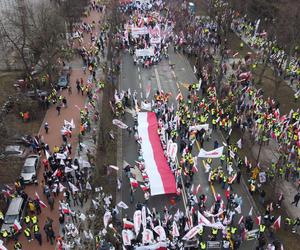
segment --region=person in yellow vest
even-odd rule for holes
[[[1,232],[1,235],[3,239],[4,242],[6,243],[8,239],[9,235],[8,231],[5,229]]]
[[[31,220],[29,215],[27,215],[26,217],[25,215],[24,221],[27,227],[31,226],[30,225]]]
[[[17,239],[14,244],[14,250],[22,250],[22,245]]]
[[[201,241],[199,245],[200,247],[200,249],[207,249],[207,247],[206,242],[202,241]]]
[[[27,227],[24,231],[24,234],[28,241],[29,242],[31,242],[33,240],[31,236],[31,233],[30,228]]]
[[[42,239],[39,227],[36,223],[33,227],[34,236],[37,241],[38,241],[40,246],[42,245]]]
[[[33,215],[31,218],[32,224],[34,225],[38,223],[38,219],[36,215]]]
[[[211,237],[212,235],[211,240],[214,241],[217,239],[218,232],[218,229],[216,228],[212,228],[211,233]]]
[[[259,233],[262,234],[265,232],[266,228],[267,227],[263,224],[260,224],[259,227]]]

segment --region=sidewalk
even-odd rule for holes
[[[43,136],[44,140],[49,146],[50,150],[52,151],[54,146],[58,146],[62,143],[61,134],[61,128],[64,123],[64,120],[70,121],[74,119],[75,127],[72,132],[72,137],[69,141],[72,146],[72,158],[77,157],[78,151],[77,149],[78,145],[78,139],[80,120],[80,114],[79,109],[84,108],[85,104],[86,96],[77,93],[76,86],[76,80],[82,78],[86,82],[89,74],[84,74],[81,67],[78,67],[78,57],[71,62],[71,66],[74,64],[70,78],[70,84],[73,93],[69,95],[67,90],[62,90],[62,95],[67,98],[68,106],[67,108],[62,108],[60,115],[58,115],[54,105],[50,107],[46,114],[43,122],[38,133],[39,135]],[[63,199],[61,192],[58,198],[55,199],[54,208],[52,212],[49,208],[42,208],[42,212],[38,217],[40,231],[42,235],[43,242],[42,249],[54,249],[55,246],[46,241],[46,236],[43,228],[47,217],[53,219],[53,227],[56,238],[59,234],[59,227],[58,218],[59,214],[58,210],[59,206],[59,199]],[[29,197],[34,197],[36,192],[38,193],[42,201],[48,205],[42,189],[41,181],[43,180],[43,169],[40,169],[38,175],[39,185],[26,186],[25,190]],[[23,244],[23,249],[29,249],[33,250],[41,248],[36,240],[29,243],[25,238],[22,231],[19,240]],[[103,15],[95,11],[91,11],[91,15],[83,19],[87,23],[92,23],[94,20],[97,24],[101,19]],[[83,144],[92,149],[90,150],[95,152],[95,147],[91,140],[90,135],[83,138]],[[90,39],[90,35],[84,33],[83,46],[89,49]],[[44,130],[44,123],[47,121],[49,125],[49,132],[47,135]],[[83,160],[87,160],[86,152],[79,157]],[[12,244],[9,244],[8,248],[11,249],[13,248]],[[85,208],[89,208],[89,204],[85,204]],[[100,33],[96,29],[97,35]],[[98,73],[99,69],[97,72],[97,77],[99,77]]]

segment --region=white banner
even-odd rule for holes
[[[222,147],[224,146],[220,147],[211,151],[205,151],[204,149],[200,149],[200,151],[198,155],[198,157],[205,158],[217,158],[222,157],[220,156],[224,153],[223,152],[224,147]]]
[[[195,130],[200,131],[201,129],[205,129],[203,130],[208,131],[209,127],[209,124],[199,124],[201,125],[197,125],[191,126],[189,127],[189,131]]]
[[[170,143],[170,144],[167,151],[168,156],[173,160],[171,161],[175,161],[177,155],[178,147],[177,143]]]
[[[150,39],[150,43],[153,44],[159,44],[161,41],[161,30],[159,25],[156,25],[153,29],[149,28]]]
[[[142,27],[131,27],[131,32],[133,36],[135,36],[144,35],[149,33],[149,31],[146,26]]]
[[[151,245],[143,246],[139,246],[134,249],[138,250],[154,250],[162,248],[167,248],[167,246],[168,246],[166,242],[161,242]]]
[[[135,53],[136,57],[152,56],[154,56],[154,48],[150,47],[151,48],[143,49],[136,49]]]

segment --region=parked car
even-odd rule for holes
[[[44,97],[48,96],[48,92],[47,91],[43,91],[43,90],[38,89],[35,91],[36,90],[31,90],[26,92],[26,96],[31,98],[34,99],[40,97]]]
[[[69,82],[69,77],[66,75],[61,75],[58,80],[57,86],[62,88],[66,88],[68,86]]]
[[[6,146],[4,151],[0,154],[0,159],[3,159],[9,157],[25,157],[26,153],[26,151],[21,146],[17,145],[8,145],[10,146]]]
[[[12,199],[10,203],[7,211],[4,217],[4,220],[1,228],[1,232],[5,230],[6,230],[10,233],[16,220],[19,224],[21,224],[24,216],[27,205],[27,201],[25,200],[21,197],[16,197]]]
[[[39,155],[29,155],[26,159],[23,166],[21,173],[21,177],[22,177],[25,184],[36,183],[37,185],[37,171],[40,163],[40,159]]]

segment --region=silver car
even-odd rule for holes
[[[23,198],[19,197],[16,197],[12,199],[10,203],[7,211],[4,218],[4,221],[1,228],[1,232],[5,230],[10,234],[11,230],[12,229],[15,222],[17,222],[20,224],[22,224],[22,220],[25,212],[26,206],[26,202]]]
[[[40,159],[39,155],[29,155],[26,159],[21,172],[21,177],[22,177],[25,184],[36,183],[37,183],[37,170],[39,166],[39,163]]]
[[[10,146],[6,146],[4,151],[0,154],[0,159],[3,159],[9,157],[21,157],[21,158],[26,156],[26,152],[25,151],[21,146],[17,145],[8,145]]]

